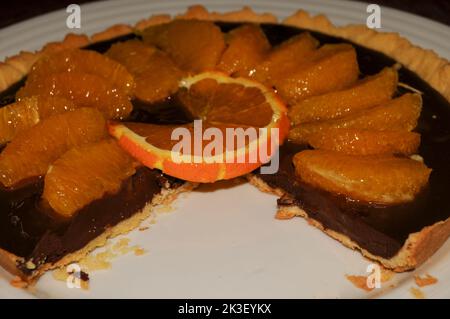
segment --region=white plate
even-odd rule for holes
[[[429,297],[450,297],[450,271],[447,266],[450,261],[450,242],[446,243],[428,262],[415,272],[397,275],[380,289],[370,293],[357,289],[345,278],[345,274],[364,274],[369,263],[358,253],[348,249],[309,225],[301,217],[288,221],[275,220],[276,197],[262,193],[247,184],[219,183],[182,196],[174,203],[175,209],[170,213],[157,214],[157,222],[144,232],[136,231],[129,235],[132,244],[144,247],[149,253],[138,257],[131,253],[113,260],[112,270],[91,272],[91,286],[89,291],[73,289],[47,275],[40,280],[33,294],[11,287],[8,282],[10,276],[0,269],[0,297],[59,297],[68,298],[115,297],[124,298],[139,297],[162,298],[291,298],[314,297],[343,298],[390,297],[411,298],[409,289],[414,286],[413,275],[429,273],[439,279],[438,284],[421,289]],[[92,34],[116,23],[132,23],[151,14],[162,13],[176,14],[184,11],[191,1],[158,1],[135,0],[99,2],[82,6],[82,33]],[[301,7],[312,13],[325,13],[335,24],[366,23],[366,4],[342,1],[206,1],[196,1],[215,11],[237,10],[245,3],[259,12],[270,12],[282,19]],[[65,26],[66,12],[62,9],[0,30],[0,60],[21,50],[37,49],[47,42],[60,39],[69,31]],[[422,47],[431,48],[444,57],[450,58],[450,43],[446,40],[450,27],[413,15],[382,7],[382,29],[397,31]]]

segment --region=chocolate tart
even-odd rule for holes
[[[350,42],[355,46],[362,74],[372,74],[397,62],[404,66],[399,72],[401,80],[423,92],[424,108],[420,119],[419,130],[424,137],[420,152],[429,166],[433,168],[429,191],[407,207],[388,208],[348,206],[342,198],[299,183],[294,176],[291,157],[305,147],[287,142],[280,150],[281,169],[274,175],[263,175],[256,171],[248,176],[250,182],[262,190],[280,195],[278,202],[279,213],[308,218],[312,224],[349,247],[360,250],[364,255],[398,272],[415,268],[425,261],[443,244],[450,234],[450,203],[445,196],[450,186],[450,171],[447,164],[450,157],[450,110],[449,63],[431,51],[417,47],[394,33],[379,33],[361,26],[335,27],[323,16],[312,17],[302,10],[278,24],[276,18],[269,14],[259,15],[246,8],[240,11],[222,14],[208,12],[202,6],[195,6],[174,19],[200,19],[214,21],[225,32],[245,22],[259,23],[272,45],[278,44],[294,35],[307,30],[322,43]],[[58,224],[36,211],[36,200],[42,192],[42,180],[13,192],[0,189],[0,265],[31,283],[48,270],[58,268],[81,259],[97,247],[104,245],[108,239],[136,228],[140,222],[149,216],[154,205],[167,205],[178,193],[192,189],[195,185],[165,175],[158,171],[142,167],[131,177],[124,181],[119,192],[99,198],[84,208],[68,223]],[[43,54],[69,48],[83,48],[104,52],[115,42],[135,38],[134,31],[170,21],[169,15],[158,15],[138,22],[135,26],[117,25],[90,37],[70,34],[61,42],[49,43],[39,52],[23,52],[0,63],[0,105],[5,105],[13,101],[33,63]],[[140,111],[139,105],[135,104],[136,109],[131,116],[134,121],[158,123],[183,123],[183,116],[176,106],[164,103],[150,113]]]

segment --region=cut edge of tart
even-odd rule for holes
[[[323,15],[313,17],[303,10],[299,11],[284,20],[282,24],[311,30],[346,39],[388,55],[404,65],[417,74],[450,101],[450,87],[447,82],[450,75],[450,65],[447,60],[439,57],[435,52],[415,46],[395,33],[381,33],[362,26],[354,25],[342,27],[336,27]],[[319,222],[309,217],[306,212],[296,206],[279,208],[279,217],[303,216],[315,226],[350,248],[360,250],[364,256],[377,261],[387,268],[397,271],[405,271],[417,267],[430,257],[446,240],[450,233],[450,218],[426,227],[419,232],[410,234],[403,247],[394,257],[387,259],[374,255],[359,246],[347,236],[326,228]],[[112,26],[104,31],[92,36],[68,34],[63,41],[46,44],[42,50],[37,52],[22,52],[15,56],[7,58],[4,63],[0,63],[0,91],[6,90],[12,85],[21,80],[29,71],[36,60],[46,53],[82,47],[94,43],[110,39],[152,26],[172,21],[172,16],[162,14],[139,21],[135,26],[121,24]],[[25,276],[16,266],[23,261],[22,258],[0,248],[0,265],[10,272],[31,283],[48,270],[58,268],[80,260],[96,248],[105,245],[108,239],[128,232],[139,226],[140,222],[150,216],[153,207],[157,205],[168,205],[180,192],[192,190],[196,184],[187,183],[175,190],[164,190],[142,209],[131,217],[109,228],[82,248],[65,256],[57,262],[44,264],[30,276]],[[221,13],[209,12],[202,6],[198,5],[189,8],[186,13],[176,16],[175,19],[194,19],[230,22],[276,23],[277,19],[271,14],[257,14],[247,7],[235,12]],[[247,175],[250,182],[261,190],[282,196],[286,193],[280,189],[273,189],[255,175]]]
[[[187,182],[181,186],[176,188],[162,188],[160,193],[156,194],[151,201],[146,204],[140,211],[134,213],[132,217],[124,220],[113,226],[106,229],[103,233],[87,243],[83,248],[70,253],[54,263],[52,262],[42,264],[34,272],[33,269],[36,265],[32,262],[28,262],[22,258],[0,248],[0,265],[12,274],[17,276],[28,285],[34,285],[36,282],[45,272],[67,266],[72,263],[80,261],[97,248],[105,246],[108,240],[128,233],[134,230],[140,226],[142,222],[149,218],[152,214],[155,208],[162,206],[169,206],[176,199],[179,194],[193,190],[198,184]],[[18,264],[23,264],[33,272],[26,274],[18,268]]]
[[[319,229],[348,248],[360,251],[363,256],[378,262],[383,266],[396,272],[403,272],[412,270],[418,267],[434,254],[446,241],[450,233],[450,224],[449,220],[441,221],[429,226],[424,227],[421,231],[415,233],[411,233],[401,248],[396,255],[390,258],[384,258],[370,252],[362,247],[348,236],[344,234],[325,227],[322,223],[312,217],[304,210],[294,203],[291,203],[290,197],[285,191],[280,188],[273,188],[256,175],[248,174],[247,178],[249,182],[263,192],[274,194],[285,199],[289,204],[284,204],[278,207],[276,214],[276,219],[290,219],[294,217],[302,217],[306,219],[309,224]]]

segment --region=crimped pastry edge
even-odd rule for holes
[[[320,32],[345,39],[366,47],[383,53],[393,58],[405,66],[427,82],[450,102],[450,86],[448,82],[450,78],[450,65],[449,61],[438,56],[434,51],[421,48],[414,45],[408,40],[393,32],[378,32],[361,25],[351,25],[340,27],[334,26],[324,15],[312,16],[304,10],[299,10],[291,16],[283,20],[282,24]],[[196,19],[217,21],[234,22],[277,23],[276,17],[269,13],[257,14],[249,6],[235,12],[222,13],[210,12],[200,5],[196,5],[188,8],[185,13],[172,17],[166,14],[154,15],[140,21],[133,26],[122,24],[114,25],[103,31],[89,37],[85,35],[69,34],[61,41],[48,43],[39,51],[33,52],[22,51],[0,63],[0,91],[4,91],[25,76],[31,68],[32,64],[44,54],[65,49],[84,47],[89,44],[110,39],[137,30],[141,30],[149,26],[165,23],[175,19]],[[364,256],[379,262],[387,268],[400,272],[416,268],[432,255],[446,240],[450,234],[450,218],[427,227],[417,233],[411,234],[401,251],[391,259],[384,259],[378,256],[374,256],[360,247],[346,236],[324,228],[319,222],[310,219],[312,224],[350,248],[360,250]],[[112,231],[121,224],[144,215],[148,217],[150,213],[140,212],[129,219],[112,228],[95,239],[83,249],[73,254],[75,259],[77,253],[86,250],[85,255],[97,247],[104,245],[107,239],[121,234]],[[0,265],[12,273],[18,272],[14,266],[20,258],[0,249]],[[261,180],[254,176],[249,178],[250,182],[261,190],[281,195],[284,191],[271,188]],[[285,214],[295,214],[309,219],[306,213],[297,208],[297,210],[289,209],[283,209]],[[61,265],[55,264],[51,269],[63,266],[63,260],[69,255],[60,260]],[[37,279],[42,273],[32,277],[31,283]],[[138,226],[128,228],[127,232]],[[92,243],[98,239],[97,244]],[[155,205],[151,202],[150,207]]]
[[[387,259],[373,254],[360,246],[346,235],[324,227],[320,222],[312,218],[302,209],[295,205],[278,208],[277,214],[285,218],[291,218],[297,216],[303,217],[312,225],[338,241],[347,247],[360,252],[365,257],[371,260],[378,262],[386,268],[398,272],[402,272],[412,270],[418,267],[430,257],[443,245],[450,235],[450,218],[444,221],[440,221],[432,225],[424,227],[421,231],[415,233],[411,233],[398,253],[391,258]],[[280,196],[286,195],[284,191],[278,188],[273,188],[266,183],[256,175],[250,174],[246,176],[250,183],[262,191]]]
[[[450,86],[448,82],[450,78],[450,64],[448,60],[439,56],[433,51],[415,45],[395,32],[379,32],[362,25],[351,25],[339,27],[334,26],[325,15],[313,16],[303,10],[298,10],[297,12],[280,22],[285,25],[298,27],[320,32],[345,39],[366,47],[383,53],[391,57],[421,77],[450,102]],[[52,42],[45,45],[42,50],[33,53],[24,51],[15,56],[7,58],[4,62],[0,62],[0,91],[3,91],[26,75],[35,61],[43,54],[69,48],[78,48],[93,43],[109,39],[129,33],[135,30],[139,31],[149,26],[168,22],[174,19],[196,19],[216,21],[237,22],[277,23],[277,18],[269,13],[255,13],[250,7],[244,7],[240,10],[226,13],[209,12],[202,5],[195,5],[188,8],[186,12],[172,17],[166,14],[153,15],[148,18],[141,20],[133,26],[122,24],[114,25],[89,37],[85,35],[69,34],[61,42]]]

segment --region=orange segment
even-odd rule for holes
[[[202,127],[200,131],[199,153],[194,150],[192,142],[195,138],[192,133],[196,127],[191,124],[180,126],[166,126],[146,124],[120,123],[111,123],[109,127],[111,134],[118,139],[120,145],[143,164],[152,168],[161,169],[164,173],[186,180],[198,182],[213,182],[220,179],[230,179],[250,172],[269,160],[278,145],[283,142],[289,127],[285,106],[278,98],[273,91],[256,82],[242,78],[232,78],[217,72],[207,72],[185,78],[180,81],[180,100],[184,102],[190,113],[196,118],[202,119]],[[228,142],[222,149],[212,148],[209,142],[214,140],[217,145],[223,145],[227,129],[241,129],[244,137],[243,143],[239,143],[235,138],[232,147]],[[187,139],[191,143],[184,149],[173,149],[174,144],[180,140],[171,141],[171,136],[174,129],[183,127],[189,134]],[[208,141],[202,140],[202,133],[209,128],[213,128],[223,139],[216,141],[217,136],[212,135]],[[279,138],[272,141],[272,129],[279,129]],[[266,132],[258,132],[258,128],[266,128]],[[204,154],[209,147],[212,153]],[[256,132],[253,136],[249,131]],[[249,128],[253,130],[244,131]]]
[[[118,146],[115,140],[109,139],[95,143],[75,147],[68,151],[52,164],[45,178],[43,198],[57,214],[66,218],[73,216],[73,214],[94,200],[101,198],[103,195],[116,193],[120,188],[122,181],[134,174],[135,171],[132,158]]]
[[[71,101],[61,97],[39,96],[33,96],[31,97],[22,99],[22,100],[0,108],[0,144],[2,144],[10,141],[20,132],[31,127],[47,117],[75,109],[75,104]]]
[[[167,55],[161,52],[156,52],[146,66],[144,71],[136,76],[136,81],[137,83],[135,93],[136,98],[149,103],[154,103],[163,100],[176,92],[178,88],[178,83],[184,74],[173,62]]]
[[[182,125],[163,125],[130,122],[126,122],[122,124],[139,136],[144,137],[146,142],[160,149],[171,150],[178,142],[178,140],[172,138],[172,134],[176,128],[186,128],[190,133],[190,138],[189,149],[184,149],[182,154],[192,154],[192,160],[195,153],[194,127],[193,123]],[[223,149],[233,151],[234,149],[227,148],[226,139],[226,128],[248,128],[241,125],[223,124],[213,124],[206,121],[202,123],[201,131],[203,135],[208,129],[213,128],[221,131],[224,137],[224,138],[221,142]],[[244,143],[247,145],[258,138],[258,134],[256,135],[247,137]],[[202,150],[209,144],[210,140],[201,140],[200,142]],[[218,153],[216,148],[212,150],[212,155],[220,156],[223,153]],[[234,140],[237,144],[237,139]]]
[[[279,78],[274,79],[274,84],[279,94],[291,105],[292,105],[308,97],[323,94],[332,91],[342,89],[351,85],[358,79],[359,71],[355,49],[350,44],[326,44],[319,49],[304,63],[302,63]]]
[[[388,101],[392,96],[396,90],[398,79],[397,71],[392,68],[386,68],[374,76],[370,76],[358,82],[353,86],[347,89],[308,98],[292,106],[289,111],[289,118],[294,125],[316,120],[323,120],[341,117],[353,112],[380,104]]]
[[[62,73],[51,74],[45,77],[27,80],[25,86],[20,89],[16,95],[19,100],[28,97],[36,95],[57,96],[66,98],[72,100],[76,105],[84,107],[94,107],[98,109],[108,118],[121,119],[126,117],[132,111],[132,105],[127,96],[122,92],[116,89],[110,82],[99,76],[86,73],[66,72]]]
[[[28,76],[28,79],[41,79],[55,73],[69,72],[86,73],[93,74],[101,77],[106,80],[111,82],[115,87],[131,96],[134,85],[134,81],[132,76],[123,66],[103,55],[94,51],[77,49],[71,50],[64,50],[50,55],[46,55],[38,60],[33,66]]]
[[[254,67],[263,61],[270,47],[270,45],[265,35],[259,26],[251,24],[247,24],[232,30],[227,34],[225,36],[227,47],[220,60],[217,69],[222,71],[228,74],[240,76],[247,76],[254,72]]]
[[[261,92],[261,88],[254,86],[244,86],[239,81],[219,83],[215,78],[206,78],[197,81],[188,87],[181,88],[177,95],[182,104],[188,110],[192,117],[207,120],[212,123],[225,123],[258,127],[263,127],[269,124],[272,118],[273,111],[265,96]]]
[[[398,154],[409,155],[416,153],[420,144],[420,134],[406,131],[381,131],[358,129],[353,129],[340,128],[336,129],[327,129],[317,133],[311,134],[308,139],[311,146],[317,149],[336,151],[352,155]]]
[[[296,154],[293,159],[297,175],[305,182],[314,186],[336,194],[341,194],[356,200],[381,204],[394,204],[411,201],[424,187],[427,183],[431,170],[421,162],[410,159],[387,156],[352,156],[334,152],[319,150],[307,150]]]
[[[175,20],[169,23],[149,27],[143,31],[143,39],[145,43],[153,45],[168,53],[177,64],[184,70],[195,72],[200,72],[214,69],[220,58],[225,48],[224,38],[220,28],[216,26],[213,22],[196,20]]]
[[[124,65],[135,77],[136,86],[135,91],[135,97],[142,101],[149,103],[154,103],[163,100],[177,91],[179,80],[183,77],[183,73],[165,53],[153,47],[148,46],[137,40],[132,40],[114,44],[106,54]]]
[[[107,137],[106,123],[102,115],[98,110],[91,108],[81,108],[79,109],[52,116],[44,120],[27,130],[20,132],[5,148],[0,154],[0,182],[7,187],[11,187],[26,179],[43,175],[47,172],[49,165],[53,162],[69,149],[75,146],[97,141]]]
[[[319,132],[325,129],[336,128],[348,128],[378,130],[389,130],[412,131],[417,125],[417,121],[420,115],[422,106],[422,100],[420,95],[407,93],[398,98],[392,100],[382,105],[371,108],[340,118],[329,120],[311,122],[297,125],[289,131],[289,139],[297,143],[308,143],[309,139],[309,135]]]
[[[154,47],[149,45],[145,45],[142,41],[138,40],[128,40],[130,41],[119,42],[112,45],[105,54],[108,57],[118,62],[127,68],[126,69],[134,75],[141,73],[146,66],[151,56],[158,50]]]
[[[268,85],[274,85],[274,79],[281,79],[294,68],[306,61],[316,49],[320,43],[307,32],[305,32],[291,38],[288,40],[273,48],[263,62],[255,68],[251,75],[254,79]]]

